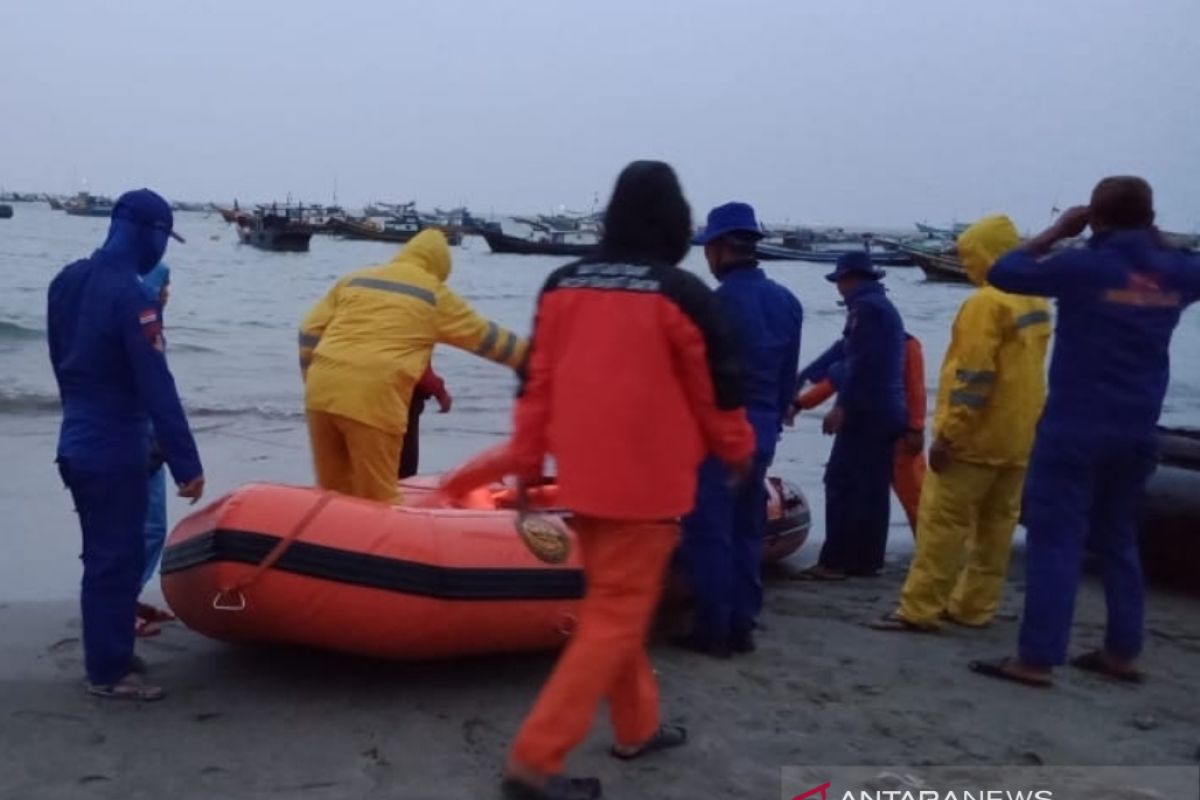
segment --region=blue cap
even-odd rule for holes
[[[180,243],[185,243],[184,239],[173,230],[173,214],[166,200],[151,190],[145,188],[124,193],[117,201],[112,212],[112,219],[125,219],[147,227],[163,230]]]
[[[825,276],[827,281],[834,282],[849,275],[858,274],[872,280],[878,280],[885,276],[885,271],[874,265],[868,253],[863,250],[847,252],[841,255],[837,260],[834,271]]]
[[[747,234],[756,238],[762,238],[763,234],[752,207],[748,204],[740,202],[731,202],[714,208],[709,212],[704,230],[697,234],[693,240],[693,244],[705,245],[725,235],[732,233]]]

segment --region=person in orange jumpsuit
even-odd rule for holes
[[[917,517],[922,487],[927,467],[924,451],[927,404],[923,351],[919,339],[906,333],[905,369],[904,380],[909,422],[908,430],[897,446],[893,470],[893,490],[904,509],[914,536],[917,532]],[[839,372],[838,363],[826,357],[837,351],[831,350],[800,373],[798,383],[812,381],[814,385],[799,393],[793,405],[793,414],[818,407],[837,392],[836,376]]]
[[[680,519],[693,508],[700,463],[711,452],[744,481],[751,467],[756,441],[744,408],[741,364],[715,295],[696,275],[677,266],[691,247],[691,213],[673,170],[663,162],[641,161],[627,166],[618,180],[605,215],[604,236],[596,254],[552,272],[539,295],[532,339],[515,410],[511,445],[515,472],[526,481],[540,478],[547,455],[556,462],[560,505],[568,509],[582,557],[586,586],[578,627],[513,743],[503,787],[509,798],[586,800],[601,796],[599,779],[563,776],[565,758],[587,735],[600,701],[606,698],[616,741],[610,754],[623,760],[685,743],[685,729],[660,723],[658,686],[644,645],[665,581],[666,569],[680,539]]]

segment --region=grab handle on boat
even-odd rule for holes
[[[219,591],[213,599],[212,606],[214,610],[237,612],[246,609],[246,600],[244,595],[240,590],[235,588],[229,591]],[[223,602],[226,597],[232,593],[236,593],[237,599],[236,603],[231,604]]]

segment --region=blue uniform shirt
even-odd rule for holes
[[[1070,435],[1100,435],[1122,439],[1145,439],[1154,434],[1169,380],[1169,344],[1183,309],[1200,298],[1200,257],[1161,246],[1150,230],[1127,230],[1094,237],[1086,248],[1067,250],[1041,261],[1022,250],[1012,251],[994,264],[987,281],[1005,292],[1058,298],[1056,337],[1050,370],[1047,402],[1040,429]]]
[[[907,406],[904,383],[904,371],[906,340],[903,321],[879,281],[867,281],[852,290],[846,298],[848,313],[843,339],[832,347],[801,375],[816,382],[828,376],[833,379],[838,391],[838,404],[846,412],[846,428],[889,435],[900,435],[907,428]]]
[[[792,402],[799,357],[803,311],[799,300],[786,288],[770,279],[754,262],[747,262],[722,273],[716,294],[737,343],[744,374],[747,416],[755,430],[760,452],[771,456],[785,416]]]
[[[163,351],[160,306],[147,297],[134,266],[99,250],[91,257],[66,266],[49,285],[47,315],[50,356],[64,409],[57,455],[81,469],[100,470],[118,467],[148,466],[147,422],[152,422],[175,482],[184,483],[203,474],[198,454]]]

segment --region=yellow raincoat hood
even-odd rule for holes
[[[451,271],[451,252],[446,238],[440,230],[427,229],[420,232],[403,247],[394,258],[393,262],[404,261],[415,263],[443,284],[448,279]]]
[[[950,442],[956,458],[978,465],[1020,467],[1026,465],[1045,396],[1045,358],[1051,334],[1051,312],[1046,299],[1007,294],[986,283],[987,273],[999,257],[1019,245],[1019,236],[1011,219],[998,214],[983,218],[965,231],[958,240],[960,259],[972,279],[981,286],[960,306],[941,371],[934,434]]]
[[[960,260],[973,283],[980,285],[985,285],[987,274],[996,261],[1003,255],[1019,245],[1020,237],[1016,227],[1010,218],[1004,215],[990,215],[979,220],[962,233],[957,240],[957,247]]]

